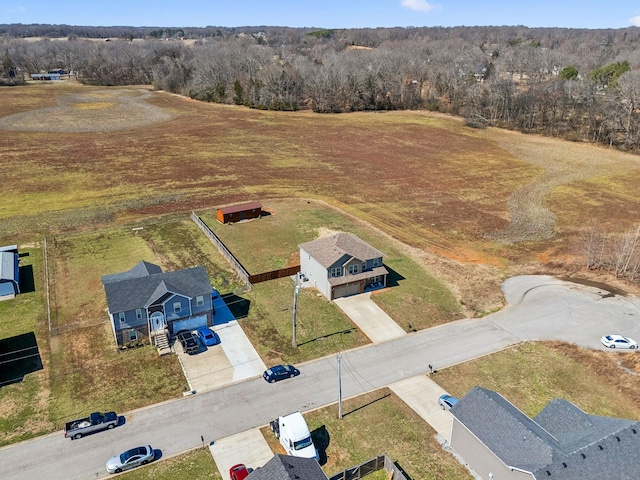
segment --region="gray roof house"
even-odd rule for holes
[[[6,246],[0,247],[0,300],[6,300],[15,298],[15,295],[20,294],[19,277],[19,258],[17,245]]]
[[[304,458],[278,454],[273,457],[262,467],[252,472],[247,478],[247,480],[327,480],[328,478],[325,474],[315,458]]]
[[[352,234],[343,232],[324,237],[299,245],[300,253],[300,278],[319,290],[324,296],[330,300],[363,292],[386,286],[388,272],[381,262],[384,254]]]
[[[107,300],[108,310],[117,344],[122,345],[127,342],[147,339],[154,343],[157,337],[174,335],[181,330],[193,330],[201,326],[211,326],[213,317],[212,288],[205,268],[201,266],[170,272],[163,272],[159,266],[143,260],[126,272],[118,273],[101,277]]]
[[[555,398],[533,419],[526,415],[496,392],[479,387],[475,387],[449,410],[453,416],[451,446],[478,475],[485,479],[588,480],[592,479],[627,480],[640,478],[640,422],[616,418],[590,415],[566,400]]]

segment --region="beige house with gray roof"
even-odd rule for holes
[[[386,287],[388,271],[383,265],[382,259],[383,254],[379,251],[354,235],[349,233],[338,233],[331,236],[325,237],[299,245],[300,251],[300,272],[299,277],[304,281],[303,285],[315,287],[329,300]]]

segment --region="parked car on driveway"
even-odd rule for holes
[[[612,334],[610,335],[606,335],[601,338],[601,342],[605,347],[612,348],[634,349],[638,348],[637,342],[630,338],[617,334]]]
[[[272,367],[268,369],[263,373],[263,377],[266,381],[270,383],[274,383],[280,380],[287,378],[292,378],[299,375],[300,371],[292,365],[278,365]]]
[[[246,466],[243,464],[238,464],[231,467],[229,473],[231,480],[244,480],[250,473]]]
[[[153,448],[149,445],[129,449],[118,455],[111,457],[106,463],[106,469],[108,473],[117,473],[146,464],[154,459],[154,453]]]
[[[197,328],[196,332],[197,335],[203,344],[207,346],[212,346],[222,343],[217,333],[212,331],[209,327],[205,326]]]
[[[198,344],[195,336],[189,331],[184,331],[178,332],[177,337],[181,344],[184,352],[190,355],[198,352],[200,348]]]
[[[443,410],[449,410],[459,401],[456,397],[446,394],[440,396],[438,402],[440,406]]]

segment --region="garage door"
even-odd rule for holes
[[[360,293],[360,282],[340,286],[333,288],[333,299],[343,297]]]
[[[194,330],[201,326],[207,326],[207,317],[205,314],[204,316],[194,317],[188,319],[172,322],[171,321],[172,334],[176,334],[178,332],[182,330]]]

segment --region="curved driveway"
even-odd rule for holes
[[[640,302],[637,298],[612,296],[606,291],[560,281],[549,276],[524,276],[510,279],[502,286],[509,305],[504,310],[481,319],[465,319],[407,335],[400,338],[355,349],[342,354],[342,389],[344,398],[361,394],[428,371],[428,363],[440,369],[506,348],[521,341],[547,339],[567,341],[591,348],[602,348],[598,339],[606,333],[623,333],[640,339]],[[304,411],[337,403],[337,357],[331,356],[300,365],[302,374],[297,380],[275,385],[267,384],[259,377],[236,383],[224,388],[155,405],[126,414],[127,423],[123,426],[76,441],[66,440],[61,432],[0,449],[0,461],[3,479],[84,479],[105,477],[104,462],[110,456],[133,446],[149,443],[165,457],[177,454],[213,441],[266,424],[276,416],[296,410]]]

